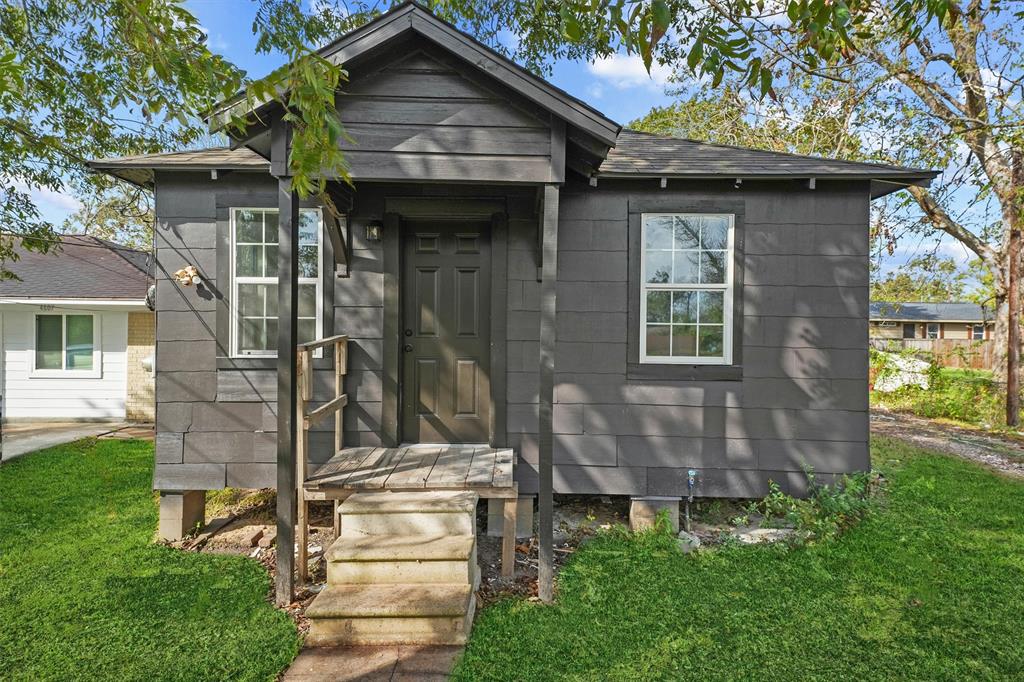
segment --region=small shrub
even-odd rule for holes
[[[977,370],[944,368],[937,368],[930,376],[929,388],[906,387],[889,394],[873,392],[870,399],[873,405],[903,412],[909,412],[923,417],[950,419],[986,428],[1000,428],[1004,412],[1005,388],[993,381],[989,373]]]
[[[774,480],[769,485],[769,494],[762,500],[752,505],[751,512],[763,514],[766,526],[788,526],[794,528],[797,543],[812,543],[834,538],[861,519],[872,509],[874,493],[882,477],[876,472],[860,472],[844,476],[833,484],[818,484],[813,473],[809,468],[806,472],[808,480],[808,497],[798,498],[785,494]]]

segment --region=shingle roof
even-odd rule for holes
[[[658,136],[624,129],[597,173],[601,177],[775,178],[846,177],[897,183],[889,189],[879,189],[874,195],[897,189],[900,184],[928,181],[936,172],[888,165],[835,160],[713,144],[687,139]],[[233,150],[221,147],[204,150],[109,158],[91,162],[91,168],[105,171],[136,184],[151,185],[154,170],[180,171],[211,170],[249,170],[266,171],[270,165],[264,158],[245,147]]]
[[[269,170],[269,162],[248,148],[230,149],[226,147],[215,147],[207,149],[106,158],[88,162],[91,168],[104,171],[138,185],[152,185],[154,170],[187,171],[219,169],[223,170]]]
[[[62,235],[60,247],[45,254],[27,250],[19,245],[16,249],[20,259],[7,262],[3,265],[21,279],[0,281],[0,298],[55,298],[111,300],[145,300],[151,281],[152,258],[148,253],[125,247],[92,236]]]
[[[965,302],[934,303],[918,302],[876,302],[870,302],[869,315],[870,320],[913,321],[938,321],[977,322],[992,321],[992,312],[977,304]]]
[[[620,134],[616,145],[599,168],[599,176],[606,177],[621,175],[722,177],[806,177],[839,176],[869,178],[931,178],[936,172],[890,165],[837,160],[710,143],[691,139],[669,137],[625,129]]]

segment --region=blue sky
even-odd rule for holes
[[[645,114],[653,107],[670,104],[673,99],[665,94],[669,69],[655,65],[651,74],[647,73],[638,57],[624,55],[616,55],[595,63],[583,63],[564,60],[553,63],[552,82],[573,95],[586,101],[617,122],[625,124]],[[278,55],[256,55],[254,49],[255,41],[251,28],[256,3],[247,0],[187,0],[186,5],[197,17],[208,34],[208,43],[213,51],[221,53],[255,77],[264,76],[283,61]],[[58,226],[78,207],[78,202],[71,196],[53,193],[33,192],[34,197],[45,218]],[[893,270],[916,254],[932,251],[936,243],[931,237],[924,240],[913,238],[902,241],[893,257],[886,258],[882,264],[884,272]],[[969,259],[965,249],[950,238],[939,243],[939,252],[966,264]]]

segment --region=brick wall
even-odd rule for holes
[[[155,332],[155,315],[150,312],[133,312],[128,314],[127,362],[127,385],[126,420],[133,422],[153,422],[155,418],[154,378],[152,372],[143,367],[143,359],[154,356]]]

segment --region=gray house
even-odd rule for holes
[[[404,4],[325,47],[320,53],[350,71],[336,102],[352,142],[344,144],[355,184],[330,183],[340,219],[315,201],[298,202],[287,176],[288,129],[270,105],[231,148],[99,160],[94,168],[155,189],[157,284],[157,488],[164,534],[178,533],[201,503],[195,492],[228,486],[298,488],[300,499],[340,499],[351,488],[461,488],[505,501],[506,522],[515,516],[515,495],[540,495],[542,541],[550,524],[550,492],[678,498],[687,494],[688,469],[696,469],[696,496],[763,496],[771,479],[800,493],[806,464],[825,477],[868,468],[868,217],[871,198],[931,181],[932,171],[757,151],[633,132],[523,69],[414,4]],[[303,447],[302,419],[276,405],[295,396],[295,362],[304,373],[310,406],[344,407],[340,429],[329,418],[312,426],[298,466],[293,447]],[[346,335],[278,358],[278,348]],[[191,264],[200,281],[185,282],[173,274]],[[281,494],[284,515],[294,498]]]

